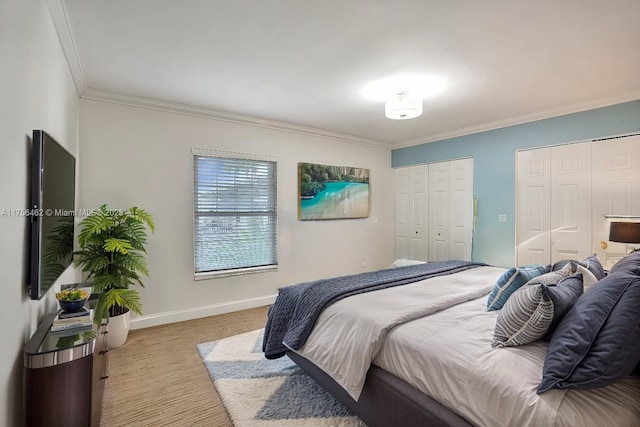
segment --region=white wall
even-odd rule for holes
[[[44,0],[12,0],[0,2],[0,57],[2,61],[0,68],[0,210],[26,208],[29,204],[29,172],[32,129],[44,129],[69,150],[77,155],[78,141],[78,99],[72,79],[54,27]],[[23,346],[35,330],[44,313],[57,308],[54,293],[64,281],[75,282],[75,273],[71,267],[41,301],[31,301],[26,294],[26,270],[28,266],[28,218],[0,215],[0,271],[2,275],[2,317],[0,324],[2,347],[0,354],[0,425],[18,426],[23,424],[22,406]]]
[[[105,203],[114,208],[126,208],[136,205],[148,210],[154,216],[157,232],[150,236],[148,250],[150,277],[141,291],[144,316],[133,321],[133,328],[182,320],[272,303],[279,287],[311,280],[389,267],[393,260],[393,193],[390,150],[278,130],[91,100],[82,100],[80,104],[80,138],[82,149],[82,164],[80,172],[82,208],[93,208]],[[279,271],[199,281],[193,281],[193,170],[191,149],[195,147],[249,153],[275,155],[278,163]],[[378,218],[377,224],[368,219],[317,221],[297,221],[298,190],[297,179],[297,162],[305,162],[370,168],[371,215]],[[366,259],[367,267],[361,267],[362,259]]]

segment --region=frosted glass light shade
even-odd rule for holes
[[[422,114],[422,100],[419,98],[410,96],[406,94],[396,94],[385,102],[385,114],[387,118],[395,120],[403,120],[415,118]]]

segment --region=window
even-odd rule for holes
[[[248,158],[235,158],[202,154],[203,150],[194,150],[194,241],[195,279],[199,279],[216,276],[232,275],[277,268],[277,165],[275,161],[267,161]]]

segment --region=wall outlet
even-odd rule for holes
[[[506,223],[507,221],[507,215],[505,214],[499,214],[498,219],[499,223]]]
[[[375,224],[378,223],[378,218],[376,216],[372,216],[371,219],[371,223]]]
[[[367,259],[363,258],[362,260],[361,258],[361,265],[362,267],[366,267],[367,265]]]

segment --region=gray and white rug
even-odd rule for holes
[[[261,329],[220,340],[196,345],[198,351],[233,422],[236,427],[280,426],[284,427],[321,426],[326,427],[341,426],[364,426],[364,424],[299,368],[287,357],[274,360],[267,360],[261,350],[263,330]]]

